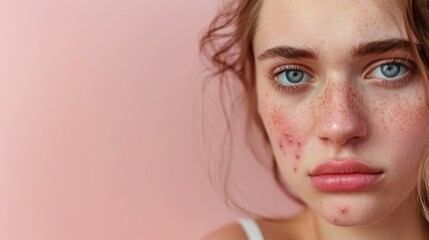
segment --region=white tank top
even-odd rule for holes
[[[257,223],[252,219],[239,219],[239,222],[247,236],[249,240],[264,240],[264,238],[260,229]]]

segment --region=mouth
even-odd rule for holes
[[[384,175],[382,170],[368,165],[360,161],[352,159],[339,160],[337,159],[331,159],[317,166],[309,175],[312,186],[318,190],[325,192],[333,192],[352,191],[365,190],[379,183]]]

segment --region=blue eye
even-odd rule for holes
[[[302,82],[306,82],[310,80],[310,76],[308,74],[301,70],[295,69],[291,69],[289,70],[285,70],[277,74],[278,81],[283,85],[289,86],[298,84]]]
[[[403,76],[409,72],[408,68],[402,64],[398,63],[385,63],[387,64],[382,64],[374,69],[371,74],[371,77],[379,79],[391,79]]]

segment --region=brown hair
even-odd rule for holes
[[[235,104],[228,105],[225,99],[225,93],[230,94],[238,91],[237,84],[242,88],[247,109],[247,119],[246,126],[250,130],[246,132],[246,142],[253,151],[253,138],[248,136],[252,134],[252,128],[263,134],[265,143],[269,144],[267,135],[257,111],[255,84],[254,59],[252,41],[257,24],[262,0],[232,0],[227,2],[214,18],[200,41],[200,51],[209,61],[214,69],[211,76],[216,78],[221,88],[219,98],[226,122],[226,137],[232,144],[231,127]],[[429,60],[428,56],[429,50],[429,0],[400,0],[400,6],[403,13],[405,26],[409,37],[415,36],[422,48],[412,45],[412,52],[415,58],[420,72],[425,81],[427,95],[429,91]],[[429,159],[429,146],[426,146],[422,154],[422,159],[419,174],[418,190],[419,196],[419,204],[423,215],[429,222]],[[262,217],[255,213],[242,208],[228,197],[228,168],[223,179],[223,197],[228,206],[235,208],[250,215]],[[270,164],[271,171],[278,186],[288,195],[287,189],[280,176],[277,165],[273,158]],[[258,152],[252,152],[257,156]],[[222,160],[231,161],[226,158]]]
[[[425,80],[427,105],[429,106],[428,98],[429,90],[429,12],[429,0],[413,0],[408,1],[404,0],[402,3],[403,14],[408,36],[414,35],[421,46],[421,49],[417,49],[417,47],[413,45],[413,55],[415,56],[421,74]],[[429,139],[426,143],[421,156],[422,160],[419,169],[417,187],[419,199],[418,205],[419,205],[421,212],[427,221],[429,221]]]

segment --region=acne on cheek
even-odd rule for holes
[[[280,150],[286,160],[292,160],[292,169],[294,172],[298,172],[299,162],[301,158],[302,139],[298,137],[297,129],[299,129],[299,124],[289,115],[292,115],[293,111],[288,111],[287,108],[276,105],[267,105],[267,111],[269,114],[269,122],[273,125],[269,127],[270,131],[275,131],[274,135],[277,140],[277,146]]]

